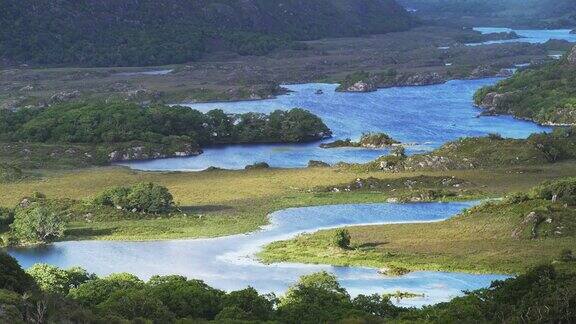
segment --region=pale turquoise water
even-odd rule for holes
[[[486,287],[494,280],[505,279],[506,276],[485,274],[481,275],[458,273],[419,271],[400,277],[383,277],[374,269],[358,267],[336,267],[320,265],[280,264],[264,265],[254,260],[254,254],[268,243],[293,237],[304,232],[312,232],[320,229],[362,224],[410,223],[442,221],[475,204],[464,202],[444,203],[372,204],[337,205],[287,209],[271,214],[271,224],[259,231],[249,234],[210,239],[171,241],[129,242],[96,241],[62,242],[39,248],[13,250],[9,251],[24,268],[38,262],[48,263],[62,267],[81,266],[100,275],[105,275],[116,272],[126,272],[133,273],[144,279],[156,274],[179,274],[203,280],[215,287],[226,290],[242,289],[250,285],[264,293],[271,292],[281,294],[302,275],[324,270],[334,273],[342,284],[352,295],[404,291],[424,293],[425,297],[400,301],[403,306],[420,306],[445,301],[462,294],[462,290],[472,290]]]
[[[544,43],[550,40],[565,40],[571,42],[576,42],[576,34],[571,34],[571,29],[540,30],[523,30],[506,28],[484,27],[478,27],[473,29],[484,34],[507,32],[515,32],[523,38],[518,39],[504,40],[499,40],[484,42],[481,44],[494,44],[503,43],[524,42],[536,44],[539,43]]]
[[[499,133],[506,137],[524,138],[532,133],[550,130],[529,122],[518,120],[508,116],[477,116],[482,112],[473,105],[472,97],[475,91],[482,86],[494,84],[500,79],[493,78],[480,80],[456,80],[439,85],[416,87],[406,87],[383,89],[370,93],[344,93],[334,92],[337,86],[332,84],[303,84],[286,86],[294,92],[270,100],[220,103],[189,104],[190,107],[203,111],[219,108],[231,113],[258,112],[268,113],[276,109],[289,109],[295,107],[303,107],[320,116],[334,132],[334,138],[329,140],[350,138],[358,140],[363,132],[385,132],[401,142],[415,144],[407,147],[409,154],[432,150],[449,141],[468,136],[481,136],[491,133]],[[274,167],[297,168],[306,166],[309,160],[321,160],[329,163],[346,162],[368,162],[388,153],[388,149],[362,149],[354,148],[322,149],[318,147],[319,143],[271,145],[236,145],[206,148],[204,154],[194,157],[120,163],[135,169],[148,170],[171,170],[194,171],[203,170],[211,166],[229,169],[243,169],[246,165],[265,161]],[[315,94],[317,89],[322,89],[325,94],[319,95]]]

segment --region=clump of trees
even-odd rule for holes
[[[47,1],[39,2],[28,0],[7,0],[0,2],[0,34],[2,41],[0,56],[12,62],[43,64],[62,64],[88,66],[134,66],[176,64],[197,60],[214,49],[211,43],[218,42],[218,50],[227,49],[242,55],[263,55],[281,47],[291,45],[294,41],[316,39],[329,36],[347,36],[405,30],[417,23],[399,4],[391,0],[366,0],[359,4],[351,0],[342,1],[320,0],[313,1],[297,0],[286,1],[281,5],[255,0],[244,1],[232,0],[142,0],[135,3],[128,1],[86,1],[80,5],[74,0]]]
[[[312,141],[330,136],[331,132],[319,117],[303,109],[295,108],[288,111],[277,110],[268,115],[260,113],[227,114],[220,110],[215,110],[205,113],[186,107],[174,107],[158,105],[150,107],[143,107],[136,104],[124,102],[109,103],[99,102],[76,102],[39,109],[0,110],[0,140],[51,143],[111,144],[136,141],[150,143],[156,143],[175,146],[182,143],[199,146],[214,144],[259,143],[285,142],[290,143]]]
[[[261,322],[269,321],[287,323],[376,322],[388,321],[440,323],[475,322],[519,322],[532,319],[542,322],[571,323],[576,319],[576,274],[559,272],[549,265],[537,267],[520,276],[502,281],[496,281],[488,288],[470,292],[449,302],[417,309],[394,306],[387,295],[360,295],[354,298],[341,286],[334,275],[324,272],[304,276],[281,297],[261,294],[251,287],[228,293],[211,287],[199,280],[189,279],[177,275],[155,276],[146,282],[131,274],[123,273],[100,277],[90,274],[81,268],[63,269],[47,265],[35,265],[25,272],[11,256],[0,252],[0,311],[0,321],[9,323],[36,322],[97,322],[146,321],[165,323],[182,321]]]
[[[63,236],[65,228],[65,221],[62,212],[51,208],[45,203],[44,199],[40,198],[32,202],[27,206],[21,206],[15,209],[13,219],[10,225],[11,233],[11,238],[21,243],[46,243],[57,239]]]
[[[166,187],[152,183],[139,183],[129,187],[114,187],[107,190],[98,195],[93,201],[94,204],[102,206],[109,206],[124,210],[155,214],[167,213],[171,211],[174,206],[173,196]]]

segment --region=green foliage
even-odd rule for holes
[[[62,236],[65,228],[65,223],[61,215],[57,212],[52,210],[41,204],[36,203],[27,208],[17,209],[13,222],[10,226],[14,234],[15,238],[24,243],[42,243],[49,242]]]
[[[350,247],[351,237],[348,230],[344,229],[338,229],[334,234],[334,244],[339,247],[343,249],[346,249]]]
[[[63,295],[63,296],[67,295],[70,289],[77,287],[83,283],[96,278],[94,274],[89,274],[86,270],[79,267],[74,267],[66,270],[47,264],[36,264],[25,271],[35,280],[35,281],[41,290],[47,293]]]
[[[555,62],[549,64],[528,69],[515,74],[510,78],[500,81],[498,84],[480,89],[474,96],[475,103],[479,106],[489,93],[503,94],[504,96],[488,108],[493,112],[501,114],[511,114],[517,117],[536,121],[542,123],[569,124],[576,124],[576,66],[562,62]]]
[[[80,304],[87,307],[93,307],[103,302],[113,293],[117,291],[132,289],[140,289],[145,285],[140,279],[133,275],[124,273],[119,274],[113,274],[107,277],[90,280],[82,284],[75,288],[70,289],[68,296]]]
[[[4,252],[0,252],[0,289],[5,289],[17,292],[22,293],[36,289],[36,284],[31,276],[24,271],[13,257]]]
[[[0,129],[0,140],[29,142],[110,144],[137,141],[148,143],[158,143],[172,148],[174,152],[180,147],[187,145],[194,147],[198,145],[265,142],[300,142],[317,140],[330,135],[330,131],[320,118],[305,110],[297,108],[287,111],[275,111],[270,114],[252,113],[229,115],[220,110],[214,110],[204,114],[196,110],[185,107],[154,106],[146,107],[124,102],[109,103],[95,102],[78,102],[49,107],[41,110],[20,109],[16,111],[0,110],[0,122],[12,123],[10,127]]]
[[[195,60],[210,52],[225,49],[244,55],[263,55],[281,46],[289,45],[292,40],[306,40],[332,36],[347,36],[370,33],[382,33],[407,29],[416,24],[410,15],[393,0],[370,0],[360,3],[350,0],[319,0],[313,1],[295,0],[285,1],[281,5],[260,0],[239,1],[235,0],[199,0],[195,1],[177,0],[166,1],[144,0],[137,3],[104,0],[92,1],[65,0],[61,1],[50,0],[39,3],[31,0],[8,0],[0,3],[0,56],[14,62],[44,64],[70,64],[88,66],[137,66],[182,63]]]
[[[8,208],[0,207],[0,229],[9,226],[14,220],[14,210]]]
[[[222,310],[222,305],[224,293],[207,285],[203,282],[199,280],[188,280],[181,276],[155,276],[147,283],[146,290],[163,302],[172,313],[181,318],[186,317],[212,319]]]
[[[278,311],[280,316],[284,322],[291,323],[319,323],[332,322],[342,318],[344,314],[351,310],[352,304],[349,296],[345,289],[341,287],[334,275],[323,272],[313,274],[301,277],[298,283],[289,289],[284,297],[279,300]]]
[[[166,213],[171,211],[174,203],[173,198],[167,188],[153,183],[139,183],[130,187],[114,187],[107,190],[97,196],[93,201],[95,205],[109,206],[121,209],[155,214]]]
[[[384,133],[365,133],[361,135],[360,144],[363,146],[371,146],[375,147],[390,146],[390,145],[400,143],[388,135]]]
[[[24,175],[21,169],[13,165],[2,163],[0,163],[0,183],[15,182],[23,179]]]
[[[576,205],[576,178],[568,178],[564,179],[556,180],[552,181],[548,181],[536,187],[532,191],[533,197],[540,199],[553,200],[557,200],[568,204],[572,206]]]
[[[261,295],[252,287],[248,287],[248,288],[238,291],[231,292],[224,297],[223,305],[224,307],[222,311],[217,315],[216,319],[256,320],[262,321],[271,320],[274,315],[274,308],[276,301],[276,299],[274,295],[265,296]]]

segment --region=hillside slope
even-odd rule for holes
[[[395,0],[286,0],[279,1],[253,0],[50,0],[43,1],[27,0],[7,0],[0,2],[0,57],[5,63],[68,64],[87,66],[130,66],[180,63],[197,59],[206,53],[218,49],[232,50],[240,54],[263,54],[295,40],[308,40],[331,36],[335,37],[405,30],[416,24],[413,19]]]
[[[451,23],[462,23],[468,25],[476,23],[486,24],[490,26],[517,27],[517,26],[547,28],[573,27],[576,23],[576,2],[569,0],[398,0],[401,4],[409,8],[417,10],[417,15],[424,19],[434,21],[441,21]]]
[[[485,114],[507,114],[545,124],[576,124],[576,47],[560,61],[528,69],[519,73],[508,79],[504,80],[493,86],[483,88],[474,95],[475,103],[486,110]]]

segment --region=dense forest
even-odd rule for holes
[[[558,62],[527,69],[516,74],[510,78],[503,80],[496,85],[483,88],[475,94],[475,103],[484,108],[488,114],[511,114],[517,117],[536,121],[540,123],[561,124],[576,124],[576,47],[568,55]]]
[[[563,27],[572,28],[576,23],[576,2],[569,0],[399,0],[400,3],[411,9],[416,9],[419,16],[427,20],[443,20],[453,18],[460,23],[465,22],[468,17],[469,22],[482,21],[474,18],[494,19],[492,21],[504,23],[508,25],[502,27],[521,26],[525,26],[543,28],[558,28]]]
[[[61,64],[85,66],[137,66],[171,64],[195,60],[212,51],[222,49],[231,50],[243,55],[264,54],[276,48],[289,45],[293,41],[308,40],[331,36],[347,36],[405,30],[414,25],[416,21],[394,0],[288,0],[278,1],[256,0],[135,0],[52,0],[46,1],[24,0],[7,0],[0,2],[0,59],[13,63],[50,64]]]
[[[146,282],[130,274],[115,274],[105,277],[99,277],[81,268],[62,269],[40,263],[24,271],[11,256],[1,253],[0,261],[0,321],[12,323],[34,323],[57,322],[86,323],[119,323],[127,320],[160,323],[195,323],[204,321],[253,323],[271,322],[280,323],[333,323],[343,321],[347,323],[381,323],[391,321],[399,322],[454,323],[545,322],[568,323],[576,321],[576,276],[558,272],[551,266],[541,266],[515,278],[496,282],[489,288],[471,292],[449,302],[419,309],[408,309],[394,306],[388,297],[377,295],[351,297],[333,275],[323,272],[304,276],[281,297],[259,294],[253,287],[227,293],[211,287],[204,282],[179,276],[155,276]]]
[[[320,118],[305,110],[296,108],[288,111],[275,111],[268,115],[260,113],[250,113],[233,115],[227,114],[220,110],[214,110],[204,113],[185,107],[156,106],[144,107],[130,103],[79,102],[42,108],[21,109],[14,111],[0,109],[0,140],[11,142],[106,144],[137,141],[157,143],[167,139],[181,140],[199,145],[268,142],[303,142],[315,140],[330,136],[330,131]]]

